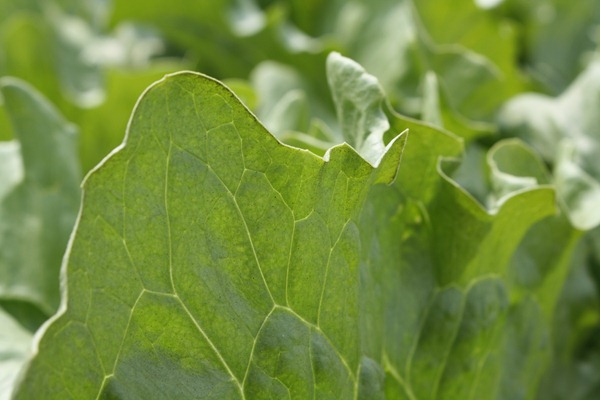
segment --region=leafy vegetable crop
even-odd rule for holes
[[[264,399],[595,399],[600,397],[600,207],[599,120],[600,68],[594,33],[600,25],[600,7],[593,1],[458,1],[442,5],[435,1],[170,1],[0,1],[0,395],[0,399]]]

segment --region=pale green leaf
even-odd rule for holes
[[[502,203],[507,195],[510,196],[516,192],[531,189],[541,185],[548,185],[550,182],[550,176],[541,158],[528,146],[519,140],[504,140],[496,143],[489,151],[487,155],[487,161],[490,173],[491,197],[488,201],[488,205],[493,209]]]
[[[103,99],[103,77],[98,63],[89,56],[89,48],[95,44],[98,38],[98,34],[85,19],[75,15],[71,15],[60,8],[53,2],[44,2],[39,12],[19,12],[9,16],[0,27],[0,75],[16,76],[30,82],[53,101],[64,112],[69,112],[74,106],[85,107],[99,104]]]
[[[99,63],[89,57],[86,50],[94,44],[98,35],[97,31],[82,17],[68,13],[49,1],[45,8],[47,15],[45,20],[48,24],[51,39],[50,44],[55,47],[53,54],[56,75],[58,75],[62,90],[68,100],[81,107],[91,107],[96,106],[103,102],[105,97],[104,86],[104,78]]]
[[[530,143],[546,160],[554,163],[554,178],[569,219],[576,228],[588,230],[598,225],[600,220],[596,205],[600,197],[600,164],[597,154],[600,147],[600,120],[596,111],[600,105],[598,94],[600,87],[600,62],[594,61],[562,95],[556,98],[534,94],[526,94],[516,97],[506,104],[499,118],[500,126],[506,135],[517,136]]]
[[[309,125],[309,107],[315,115],[318,111],[318,104],[309,104],[307,97],[308,87],[298,72],[291,67],[271,62],[263,62],[252,71],[251,78],[252,84],[259,96],[256,114],[270,131],[280,138],[290,131],[307,132]]]
[[[419,16],[411,0],[398,1],[379,0],[375,2],[351,2],[346,5],[341,15],[349,19],[350,32],[344,32],[342,40],[347,44],[345,51],[348,55],[359,62],[365,69],[378,78],[394,106],[404,113],[415,115],[421,111],[421,83],[426,73],[433,70],[437,75],[442,89],[451,109],[471,119],[490,121],[502,102],[515,92],[516,86],[509,82],[502,69],[487,58],[466,48],[459,43],[445,44],[431,39],[419,23]]]
[[[49,317],[56,309],[59,302],[59,269],[69,234],[72,228],[79,203],[79,189],[80,171],[77,158],[75,128],[63,119],[53,107],[32,88],[19,80],[7,77],[0,79],[0,92],[14,129],[14,136],[19,144],[3,144],[3,150],[10,150],[10,158],[3,158],[3,163],[13,164],[2,170],[2,195],[0,199],[0,217],[1,225],[0,240],[3,250],[0,254],[0,302],[11,302],[16,301],[28,303],[38,308]]]
[[[10,315],[0,308],[0,325],[2,328],[0,331],[0,400],[8,400],[10,396],[19,372],[27,360],[31,352],[32,334],[21,327]]]
[[[385,100],[385,96],[376,78],[368,73],[356,62],[337,53],[331,53],[327,60],[327,75],[336,109],[338,121],[340,120],[343,139],[357,150],[360,155],[372,165],[377,166],[385,151],[383,136],[390,126],[387,118],[382,108]]]
[[[557,165],[555,169],[555,182],[572,225],[582,230],[590,230],[596,227],[600,224],[600,210],[597,205],[600,204],[600,183],[598,179],[585,172],[577,163],[574,143],[564,140],[561,144],[556,161]]]

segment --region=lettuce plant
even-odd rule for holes
[[[64,44],[65,36],[30,35],[36,44],[56,41],[61,58],[52,82],[37,89],[17,77],[0,78],[2,111],[0,159],[0,399],[127,399],[131,398],[222,399],[593,399],[600,395],[598,276],[600,261],[596,116],[593,111],[600,85],[594,60],[561,95],[524,93],[542,86],[564,88],[564,81],[521,77],[513,56],[517,34],[506,30],[507,16],[534,14],[535,6],[507,0],[485,10],[461,1],[445,36],[432,1],[332,2],[326,6],[305,2],[199,2],[191,8],[175,0],[167,13],[161,3],[114,2],[111,17],[104,5],[90,0],[80,9],[65,1],[6,4],[0,0],[0,10],[19,9],[18,21],[45,20],[51,32],[65,19],[87,25],[85,40]],[[148,60],[144,69],[93,62],[72,49],[78,45],[90,55],[117,39],[109,28],[113,24],[144,21],[145,26],[133,25],[134,43],[150,43],[164,36],[165,49],[186,48],[190,59]],[[110,148],[139,88],[165,71],[193,65],[220,78],[189,71],[168,74],[143,91],[129,118],[123,142],[87,173],[79,190],[80,176]],[[522,17],[519,27],[530,29],[535,69],[546,59],[541,24]],[[89,92],[89,84],[95,85],[106,99],[101,105],[76,103]],[[16,29],[33,29],[31,25],[0,20],[0,41]],[[498,53],[485,53],[497,32],[504,32]],[[464,31],[461,20],[477,21],[475,32]],[[4,63],[0,50],[0,73],[20,72]],[[571,71],[573,64],[565,62],[556,68]],[[29,52],[20,61],[31,68]]]

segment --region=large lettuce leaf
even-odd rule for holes
[[[455,161],[439,161],[439,156],[456,157],[462,150],[461,141],[449,133],[395,115],[390,118],[391,130],[398,133],[408,130],[408,143],[402,152],[407,133],[391,141],[377,168],[370,165],[346,143],[332,148],[326,161],[308,152],[283,145],[273,138],[226,87],[203,75],[185,73],[167,77],[149,89],[136,106],[124,145],[88,176],[85,182],[83,208],[68,250],[63,308],[41,336],[35,355],[20,384],[15,398],[155,398],[256,398],[289,396],[293,398],[525,398],[535,391],[550,350],[546,345],[555,292],[544,297],[515,283],[508,268],[520,242],[534,223],[555,213],[554,191],[536,180],[540,172],[526,153],[518,170],[506,170],[498,154],[495,168],[505,175],[532,176],[533,184],[501,192],[495,209],[486,210],[450,177]]]

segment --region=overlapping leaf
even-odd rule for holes
[[[598,182],[600,175],[600,166],[597,155],[600,145],[600,132],[598,114],[594,111],[599,107],[598,94],[600,87],[600,62],[596,61],[590,64],[577,80],[558,99],[537,94],[526,94],[516,97],[507,104],[499,118],[500,126],[506,134],[518,136],[531,143],[544,158],[554,164],[556,183],[573,225],[583,230],[588,230],[600,224],[600,217],[597,213],[595,204],[600,198],[600,186]]]
[[[13,154],[4,161],[14,164],[2,170],[3,190],[0,206],[0,218],[3,222],[0,240],[3,250],[0,257],[0,302],[24,302],[36,307],[48,316],[57,309],[59,301],[58,276],[62,257],[79,205],[79,190],[80,170],[77,158],[75,128],[64,120],[51,105],[29,86],[13,78],[1,78],[0,90],[18,142],[3,143],[3,148]]]
[[[79,175],[74,128],[63,120],[49,103],[30,87],[14,78],[1,78],[0,89],[4,105],[14,127],[14,141],[0,143],[0,240],[0,315],[2,329],[0,344],[0,397],[8,399],[15,377],[30,353],[31,333],[57,309],[59,300],[59,271],[65,246],[74,223],[79,201]]]
[[[540,396],[565,396],[567,387],[580,386],[580,392],[568,394],[581,399],[593,398],[598,392],[596,379],[590,378],[599,372],[597,361],[598,350],[593,339],[593,330],[598,328],[598,293],[593,283],[599,281],[593,274],[598,257],[596,251],[598,226],[600,219],[597,209],[600,193],[597,152],[599,135],[597,113],[593,110],[597,108],[599,85],[599,65],[596,61],[591,63],[576,81],[558,98],[532,94],[527,94],[516,97],[507,104],[500,116],[500,125],[505,133],[518,136],[531,143],[553,166],[553,177],[563,210],[563,216],[538,227],[523,245],[523,250],[519,256],[533,260],[526,269],[515,269],[522,282],[534,282],[538,286],[546,286],[545,291],[555,291],[551,287],[565,280],[565,289],[560,298],[559,312],[553,322],[557,360],[546,377]],[[543,232],[552,232],[551,242],[561,244],[553,246],[552,250],[542,248],[538,243]],[[541,267],[555,277],[543,284]],[[578,243],[582,233],[587,231],[586,242]]]

